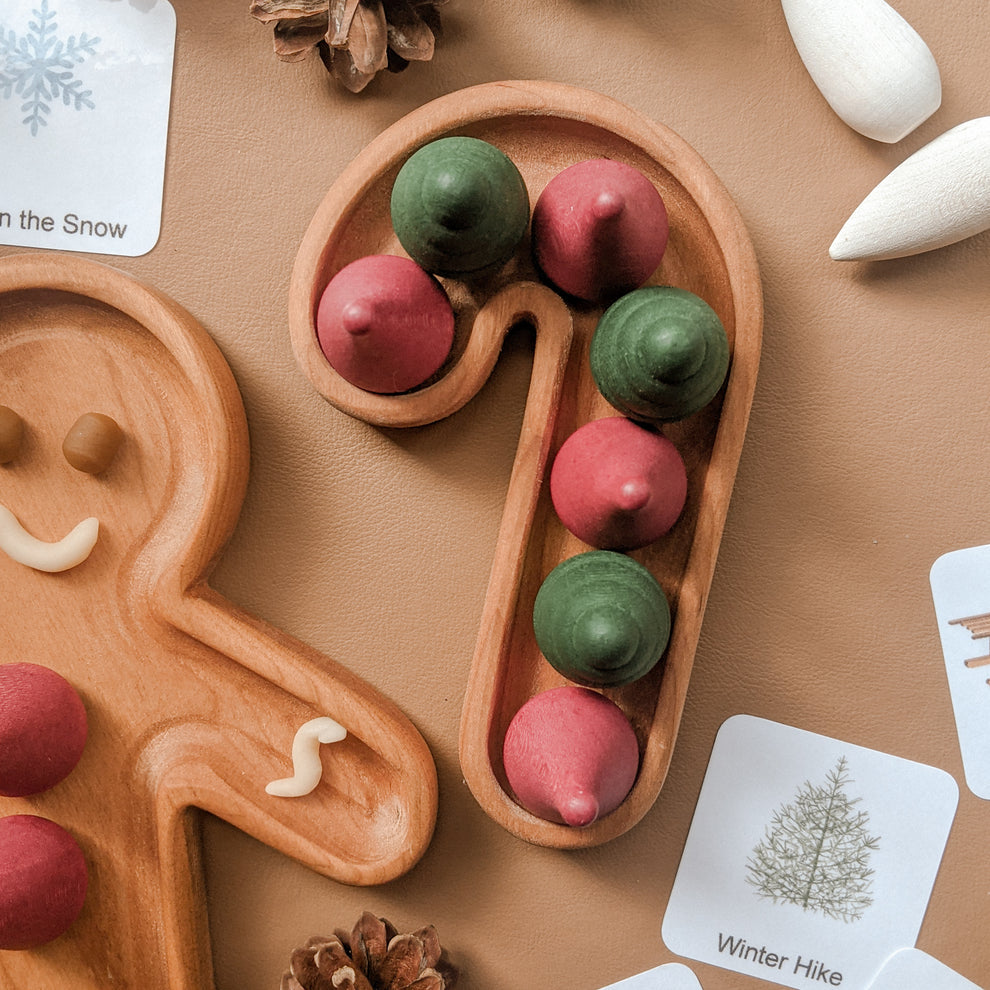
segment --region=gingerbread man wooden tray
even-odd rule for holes
[[[213,985],[194,809],[204,809],[329,877],[351,884],[380,884],[410,869],[431,841],[438,791],[433,760],[422,738],[397,708],[335,662],[236,609],[207,586],[211,567],[236,521],[248,471],[247,430],[238,390],[226,363],[203,329],[171,300],[115,270],[80,258],[26,254],[0,260],[0,402],[24,424],[0,467],[0,502],[25,532],[14,538],[5,530],[1,560],[3,662],[51,668],[79,693],[88,717],[88,736],[79,763],[61,782],[36,795],[0,798],[0,823],[21,815],[49,819],[74,837],[86,861],[90,881],[81,912],[65,934],[38,947],[0,952],[0,985],[41,990],[93,990],[110,986],[197,990]],[[347,734],[325,735],[322,778],[305,797],[283,797],[265,790],[270,783],[292,777],[295,733],[316,718],[340,724]],[[119,444],[92,462],[63,457],[63,438],[81,415],[111,418],[120,428]],[[73,557],[63,556],[64,537],[85,520],[97,522]]]
[[[561,847],[591,846],[622,834],[644,815],[659,794],[671,757],[755,385],[762,335],[762,296],[756,261],[741,219],[723,187],[698,154],[666,128],[601,95],[557,84],[515,82],[477,86],[434,101],[393,125],[356,158],[329,191],[301,243],[292,280],[289,323],[297,359],[312,383],[330,402],[351,415],[380,426],[418,426],[441,419],[465,404],[480,389],[497,359],[504,336],[518,322],[535,326],[535,354],[530,390],[463,710],[459,755],[465,777],[484,810],[506,828],[533,843]],[[633,554],[658,578],[672,606],[673,628],[665,658],[645,679],[605,693],[618,703],[634,727],[640,750],[639,772],[631,792],[616,810],[581,829],[537,818],[514,801],[502,762],[503,740],[510,721],[527,698],[566,681],[541,657],[533,636],[533,601],[542,581],[555,564],[589,548],[563,528],[553,511],[545,482],[549,464],[565,438],[584,423],[614,414],[588,374],[588,345],[602,309],[564,296],[541,282],[526,242],[504,266],[479,278],[442,278],[456,315],[455,344],[447,364],[423,387],[394,396],[361,391],[334,371],[317,344],[317,304],[330,279],[347,264],[370,254],[405,254],[390,221],[390,197],[398,172],[413,153],[433,141],[453,135],[479,138],[502,150],[519,167],[533,204],[549,181],[569,165],[600,157],[625,162],[645,174],[661,193],[669,215],[670,237],[661,265],[649,281],[683,288],[703,297],[724,323],[732,354],[728,377],[717,398],[700,412],[663,429],[684,457],[688,478],[687,508],[665,538]]]

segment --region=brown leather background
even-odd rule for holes
[[[212,583],[232,600],[344,662],[398,702],[422,731],[438,760],[442,798],[434,843],[412,873],[383,887],[356,890],[322,879],[213,819],[203,829],[219,990],[275,990],[292,949],[310,934],[350,925],[366,907],[407,929],[433,922],[464,972],[462,990],[593,989],[676,958],[662,943],[659,928],[716,729],[738,711],[772,718],[946,769],[960,782],[961,801],[918,946],[977,983],[990,985],[990,806],[965,788],[928,584],[928,568],[941,553],[990,541],[987,471],[990,234],[913,259],[873,264],[833,264],[826,249],[849,212],[894,165],[948,127],[989,111],[987,0],[897,0],[895,6],[927,40],[942,70],[943,106],[897,146],[880,145],[851,131],[827,107],[796,56],[777,0],[452,0],[444,12],[446,36],[434,62],[381,78],[357,98],[332,86],[318,62],[282,65],[270,53],[270,30],[247,16],[247,0],[176,0],[178,37],[162,237],[147,257],[110,261],[161,288],[190,310],[217,339],[241,384],[252,433],[253,471],[242,520]],[[527,383],[528,354],[512,341],[490,384],[464,411],[433,427],[385,432],[348,419],[318,396],[294,365],[286,325],[287,288],[296,248],[317,205],[347,162],[387,125],[432,98],[478,82],[542,77],[601,91],[672,127],[708,160],[734,197],[750,229],[765,279],[766,319],[761,376],[671,772],[655,807],[634,830],[604,846],[577,853],[532,847],[499,829],[481,812],[462,781],[456,755],[459,713]],[[769,986],[716,968],[690,963],[706,990]]]

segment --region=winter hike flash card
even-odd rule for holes
[[[955,780],[941,770],[756,717],[741,715],[728,719],[719,730],[664,919],[662,933],[666,945],[678,954],[800,990],[825,986],[865,990],[890,954],[915,944],[959,798]]]
[[[175,32],[175,13],[168,0],[5,0],[0,8],[0,138],[4,166],[0,184],[0,244],[137,257],[150,251],[159,238]]]
[[[681,964],[674,963],[660,966],[611,985],[603,990],[701,990],[701,986],[697,978],[689,968]]]
[[[870,985],[869,990],[981,990],[978,986],[924,952],[913,948],[899,951],[888,960],[874,982]]]
[[[930,581],[967,786],[978,797],[990,800],[990,545],[949,552],[937,560],[931,569]]]

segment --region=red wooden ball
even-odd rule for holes
[[[49,942],[65,932],[79,915],[84,902],[88,881],[85,859],[77,842],[66,830],[52,821],[31,815],[15,815],[0,819],[0,949],[15,950],[32,948]]]
[[[673,442],[658,433],[623,417],[610,417],[586,423],[566,439],[554,460],[550,477],[551,498],[560,521],[578,538],[596,548],[626,551],[646,546],[670,530],[681,514],[687,497],[687,473],[682,459]]]
[[[590,689],[570,685],[541,692],[527,701],[511,720],[503,745],[503,763],[507,778],[518,802],[529,812],[545,820],[577,827],[587,826],[619,807],[633,786],[638,771],[639,751],[635,733],[623,712],[611,700]]]
[[[57,784],[73,770],[82,755],[87,736],[87,717],[82,701],[73,687],[55,671],[30,663],[13,663],[0,666],[0,796],[21,797],[43,792]]]
[[[454,313],[440,282],[407,257],[375,255],[358,259],[341,269],[331,280],[322,294],[317,313],[317,333],[320,346],[331,366],[348,382],[366,391],[383,394],[401,393],[420,386],[439,369],[451,351],[454,334]]]
[[[592,159],[569,166],[548,183],[533,209],[532,240],[536,263],[551,282],[565,292],[592,303],[611,300],[642,285],[660,265],[668,241],[669,225],[665,203],[653,183],[639,170],[624,163],[608,159]]]

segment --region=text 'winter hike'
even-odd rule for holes
[[[822,983],[828,986],[841,986],[843,975],[836,970],[826,967],[824,963],[816,959],[799,955],[793,957],[777,952],[771,952],[764,946],[749,945],[744,939],[718,933],[718,951],[738,959],[749,961],[783,972],[805,978],[815,984]]]

